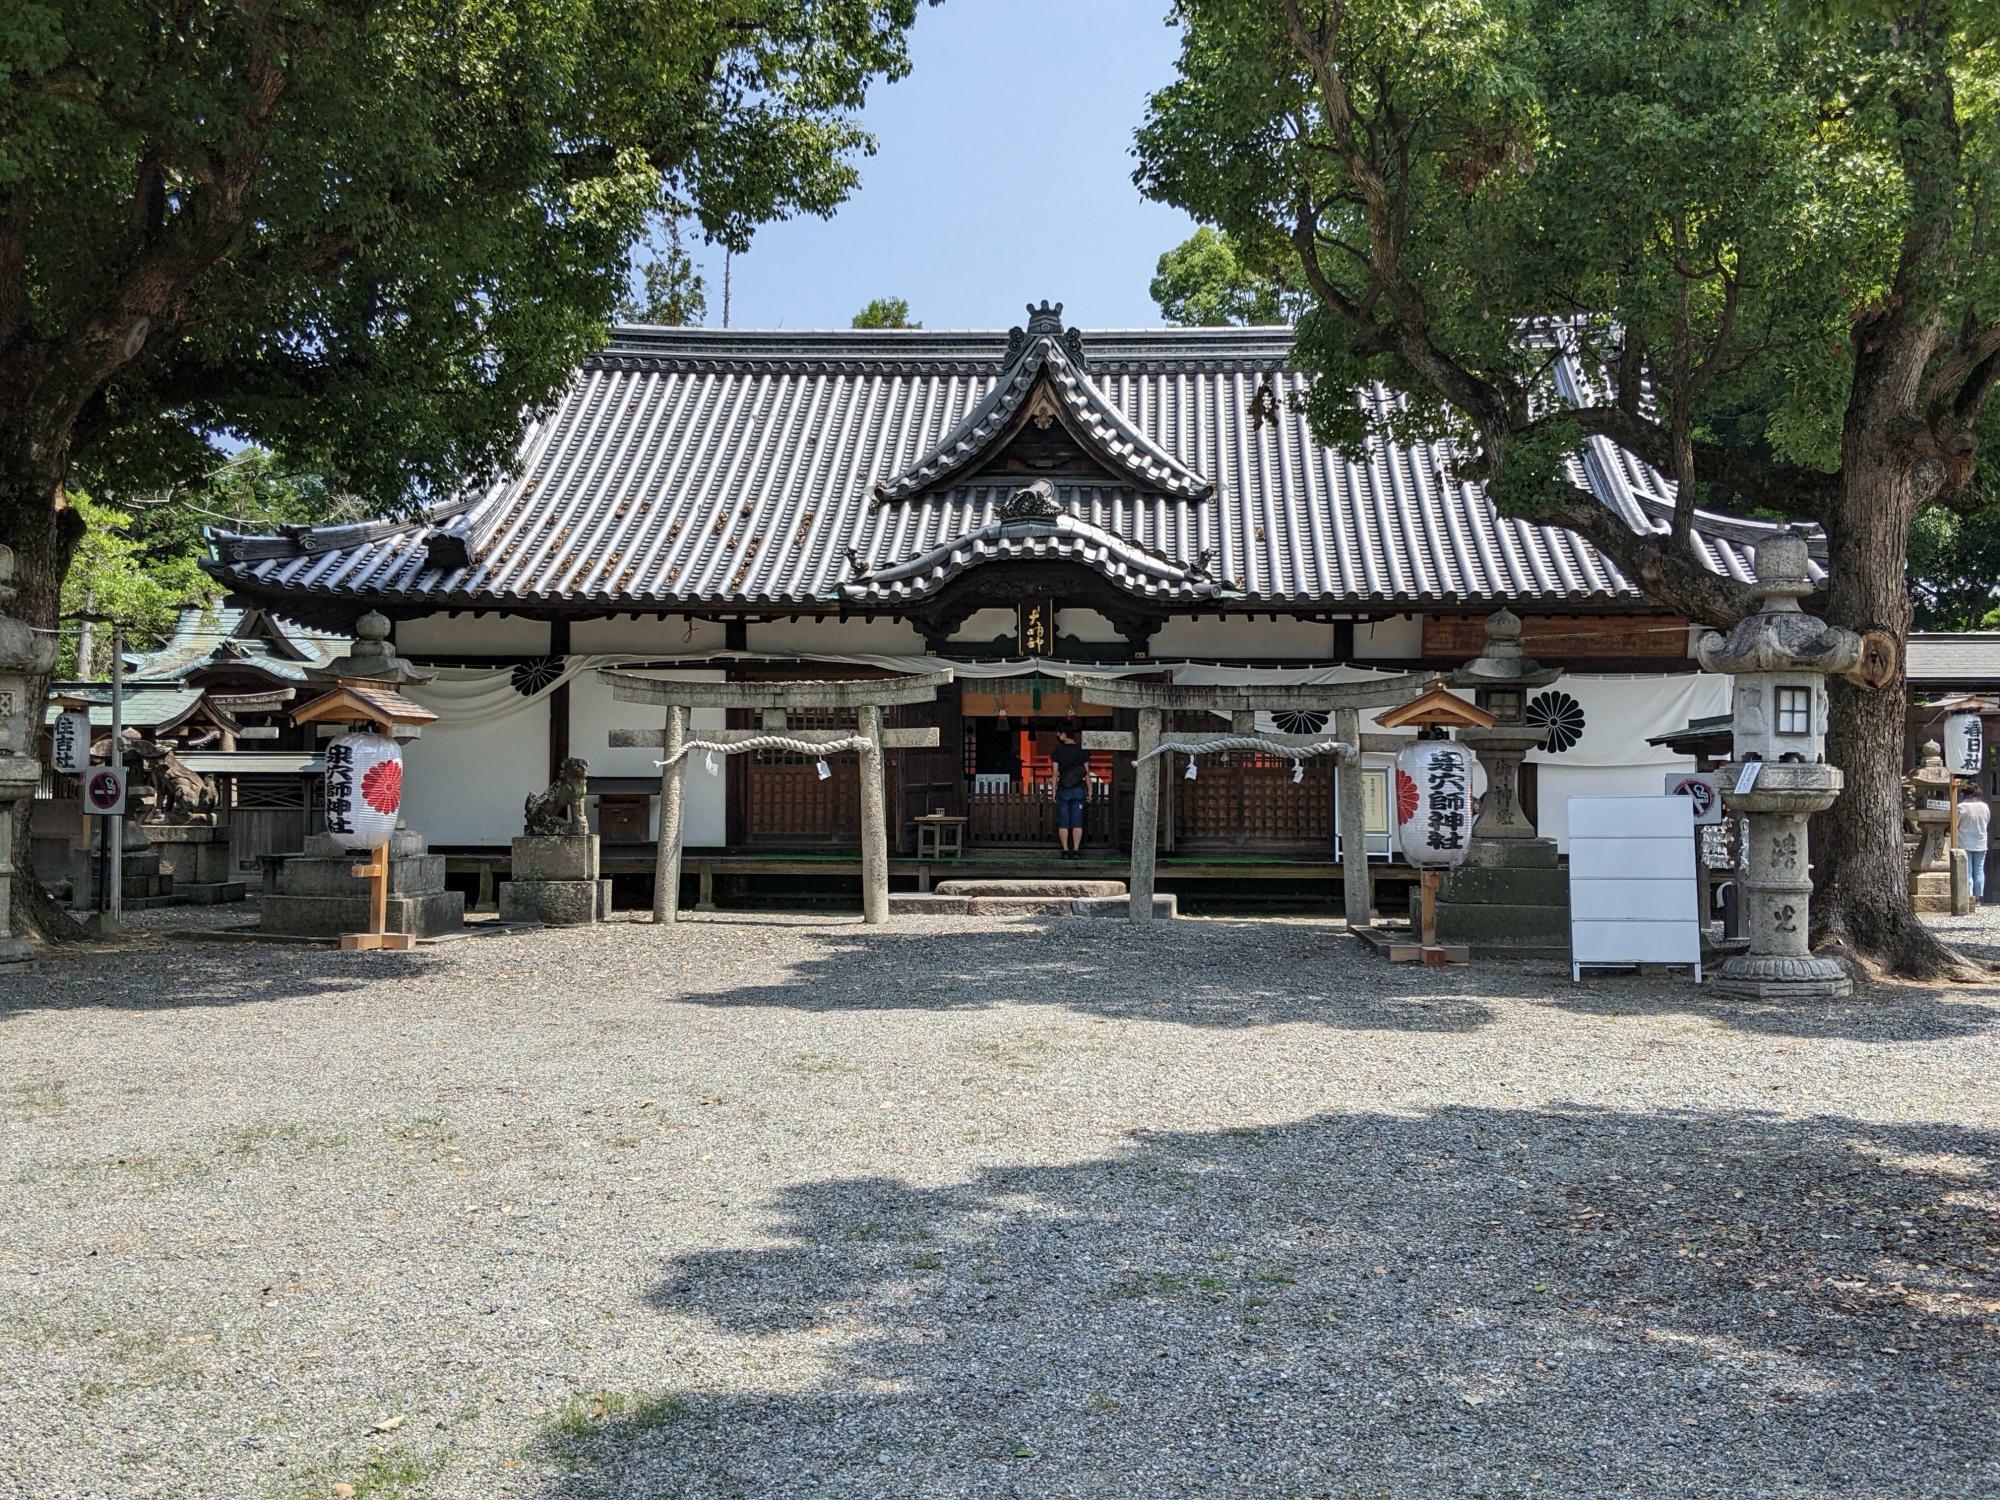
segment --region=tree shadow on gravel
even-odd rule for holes
[[[332,949],[285,945],[171,943],[65,955],[42,962],[36,973],[0,979],[0,1023],[24,1013],[53,1010],[96,1009],[138,1012],[182,1008],[309,1000],[363,989],[388,977],[413,976],[441,960],[428,953],[344,954]]]
[[[1877,982],[1859,985],[1852,999],[1804,1004],[1742,1001],[1718,996],[1704,986],[1661,992],[1657,981],[1596,974],[1580,985],[1570,984],[1566,971],[1552,989],[1550,1003],[1563,1010],[1585,1015],[1654,1018],[1678,1014],[1707,1019],[1736,1030],[1776,1037],[1906,1043],[1960,1039],[1982,1034],[2000,1023],[2000,992],[1993,989]]]
[[[1312,923],[1165,922],[1137,931],[1125,923],[1056,919],[948,932],[868,928],[850,923],[800,931],[810,957],[772,971],[763,982],[693,992],[677,997],[687,1003],[730,1008],[776,1006],[808,1011],[984,1008],[997,1005],[1048,1004],[1095,1016],[1226,1028],[1297,1022],[1344,1029],[1451,1033],[1473,1030],[1494,1020],[1493,1000],[1514,999],[1596,1016],[1690,1015],[1731,1029],[1779,1037],[1916,1043],[1977,1035],[2000,1023],[2000,993],[1984,989],[1879,984],[1864,986],[1855,999],[1814,1005],[1759,1004],[1724,999],[1682,974],[1644,977],[1600,974],[1573,985],[1567,964],[1548,961],[1486,961],[1442,970],[1390,963],[1363,952],[1342,927]],[[724,942],[725,923],[697,938]]]
[[[772,1206],[769,1246],[676,1258],[649,1297],[676,1346],[708,1345],[758,1394],[666,1372],[651,1390],[612,1392],[548,1430],[533,1454],[550,1467],[540,1499],[825,1495],[946,1497],[1842,1496],[1963,1497],[2000,1488],[1990,1397],[2000,1379],[2000,1272],[1995,1260],[1995,1135],[1950,1127],[1888,1127],[1835,1118],[1452,1108],[1423,1115],[1337,1114],[1250,1132],[1136,1135],[1122,1153],[1068,1165],[992,1169],[959,1186],[917,1187],[883,1178],[824,1181],[782,1193]]]
[[[1296,1021],[1341,1028],[1439,1032],[1465,1032],[1491,1021],[1494,1012],[1476,997],[1488,989],[1487,976],[1389,965],[1362,956],[1345,934],[1322,926],[1214,921],[1159,923],[1141,933],[1120,922],[1067,918],[939,933],[844,925],[807,933],[814,956],[774,972],[767,983],[688,993],[677,998],[687,1003],[725,1007],[785,1006],[802,1010],[977,1009],[1000,1005],[1048,1004],[1095,1016],[1163,1021],[1203,1027],[1238,1028]]]

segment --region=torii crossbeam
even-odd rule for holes
[[[1289,750],[1335,755],[1343,764],[1357,762],[1361,751],[1400,747],[1400,737],[1361,734],[1358,711],[1401,704],[1437,681],[1431,671],[1336,684],[1170,684],[1083,674],[1065,674],[1066,686],[1094,704],[1138,710],[1138,733],[1085,730],[1084,748],[1135,751],[1135,791],[1128,906],[1130,921],[1152,920],[1160,794],[1158,755],[1165,711],[1202,712],[1228,716],[1231,727],[1227,732],[1174,732],[1175,746],[1207,746],[1252,735],[1281,754]],[[1358,930],[1371,922],[1372,894],[1367,862],[1364,809],[1359,794],[1340,797],[1341,864],[1345,913],[1351,928]],[[1335,735],[1266,734],[1254,730],[1256,712],[1322,712],[1330,714]]]
[[[720,748],[749,746],[750,742],[780,737],[798,746],[856,748],[860,762],[860,815],[864,922],[880,925],[888,916],[888,847],[883,752],[888,749],[937,747],[937,728],[884,729],[883,710],[886,706],[928,702],[953,679],[951,671],[878,679],[754,683],[673,681],[604,668],[596,675],[610,686],[615,701],[663,706],[666,710],[664,729],[613,729],[608,742],[618,748],[657,748],[663,751],[653,913],[655,922],[672,922],[677,917],[682,846],[684,785],[692,708],[758,710],[759,729],[706,731],[699,743]],[[854,709],[858,722],[856,732],[791,730],[785,727],[787,710]]]

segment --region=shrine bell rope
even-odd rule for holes
[[[1135,765],[1165,753],[1180,753],[1189,757],[1188,779],[1194,779],[1194,761],[1197,756],[1242,750],[1263,752],[1292,760],[1295,782],[1303,778],[1303,759],[1330,754],[1346,763],[1359,759],[1355,748],[1341,740],[1331,739],[1304,745],[1287,744],[1259,735],[1221,735],[1205,737],[1199,741],[1165,740],[1135,759]]]
[[[695,750],[726,755],[762,750],[783,750],[823,757],[829,753],[861,750],[873,743],[867,736],[861,735],[826,741],[808,741],[777,734],[768,734],[731,742],[718,742],[691,738],[672,756],[654,763],[660,769],[673,765]]]

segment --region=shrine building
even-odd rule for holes
[[[957,679],[935,704],[895,711],[904,725],[938,727],[940,748],[890,754],[891,844],[907,860],[920,814],[964,816],[968,858],[1054,851],[1050,750],[1060,727],[1120,728],[1128,714],[1069,694],[1065,669],[1195,683],[1323,682],[1462,665],[1482,649],[1485,616],[1504,606],[1522,618],[1528,654],[1565,674],[1526,705],[1548,736],[1525,770],[1521,797],[1543,833],[1563,841],[1567,795],[1662,791],[1664,774],[1693,762],[1648,740],[1728,709],[1727,682],[1695,669],[1688,623],[1648,603],[1612,562],[1571,532],[1497,517],[1477,487],[1452,480],[1447,449],[1373,441],[1361,461],[1321,444],[1307,426],[1287,327],[1078,331],[1046,303],[1011,331],[619,329],[523,440],[517,476],[410,517],[212,537],[211,570],[240,604],[341,633],[371,610],[390,618],[399,653],[439,672],[412,694],[441,717],[407,748],[406,820],[462,860],[503,858],[526,798],[569,755],[587,760],[609,869],[650,869],[658,752],[611,746],[611,731],[637,722],[595,674],[606,665],[692,680],[832,679],[953,667]],[[1339,774],[1324,764],[1295,781],[1291,761],[1247,754],[1168,776],[1161,820],[1162,884],[1178,867],[1333,873]],[[720,775],[688,777],[686,846],[739,864],[853,854],[857,815],[853,761],[773,752],[730,757]],[[1574,456],[1571,476],[1635,530],[1666,529],[1672,486],[1632,455],[1597,437]],[[1132,818],[1130,754],[1104,753],[1087,815],[1086,852],[1122,861]],[[1745,581],[1763,523],[1702,512],[1694,543],[1715,571]],[[1390,859],[1383,757],[1371,758],[1353,788],[1369,806],[1370,854]],[[1559,357],[1552,378],[1573,399],[1583,372]],[[1382,407],[1397,399],[1378,386],[1357,398]]]

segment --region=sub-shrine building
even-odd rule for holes
[[[704,681],[834,679],[954,669],[936,703],[891,710],[890,724],[939,730],[938,748],[891,751],[887,793],[891,847],[907,862],[923,814],[962,818],[967,858],[1054,853],[1051,749],[1060,728],[1129,729],[1130,714],[1068,691],[1066,670],[1196,684],[1328,682],[1462,666],[1483,648],[1485,616],[1504,606],[1522,618],[1526,653],[1565,675],[1530,692],[1525,712],[1547,735],[1524,769],[1521,799],[1542,832],[1563,843],[1569,794],[1660,793],[1665,773],[1693,762],[1647,741],[1729,708],[1727,681],[1694,668],[1688,622],[1652,607],[1611,562],[1570,532],[1498,518],[1476,487],[1452,480],[1447,450],[1375,443],[1357,460],[1317,442],[1296,404],[1306,382],[1288,369],[1289,328],[1078,331],[1047,303],[1008,332],[620,329],[526,437],[516,477],[409,518],[213,538],[213,571],[239,600],[321,629],[349,632],[365,611],[389,617],[398,653],[439,673],[409,693],[440,716],[406,750],[405,821],[457,857],[504,857],[525,800],[567,756],[586,759],[609,870],[648,870],[657,815],[658,751],[612,746],[612,731],[650,725],[596,676],[604,666]],[[1333,764],[1241,753],[1164,773],[1160,872],[1334,874],[1338,797],[1350,791],[1367,805],[1371,857],[1391,859],[1385,755],[1370,755],[1345,789]],[[854,759],[771,750],[692,767],[686,783],[685,846],[736,860],[854,856],[858,817]],[[1673,492],[1659,474],[1598,438],[1573,460],[1573,477],[1634,528],[1665,529]],[[1098,752],[1085,851],[1122,861],[1131,831],[1131,753]],[[1715,570],[1747,581],[1761,523],[1702,514],[1696,543]],[[1582,388],[1581,371],[1559,359],[1553,375],[1566,396]],[[735,727],[718,710],[697,710],[693,729]],[[791,729],[849,728],[832,713]]]

